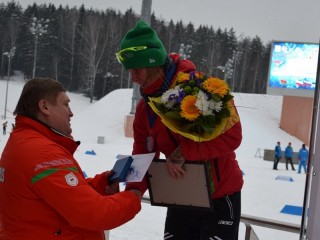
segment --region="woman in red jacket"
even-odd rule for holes
[[[206,211],[191,209],[180,209],[169,207],[167,213],[165,227],[164,238],[177,240],[224,239],[233,240],[238,239],[238,235],[241,209],[241,202],[240,193],[243,183],[242,173],[236,160],[235,150],[239,147],[242,137],[241,124],[232,100],[230,104],[234,110],[232,116],[228,120],[219,135],[209,140],[200,142],[186,137],[178,131],[171,131],[149,105],[150,98],[160,97],[169,89],[174,89],[177,83],[179,74],[193,74],[197,70],[191,61],[182,59],[178,54],[172,54],[168,56],[161,41],[153,29],[140,20],[134,28],[127,32],[121,43],[121,51],[117,53],[118,59],[131,74],[133,82],[139,84],[142,97],[137,106],[133,125],[134,137],[133,154],[141,154],[151,152],[156,152],[156,158],[162,153],[166,156],[168,173],[174,178],[183,177],[186,173],[182,166],[185,161],[206,161],[210,163],[211,186],[214,211]],[[128,183],[126,189],[138,188],[143,192],[147,190],[146,181],[139,183]]]
[[[77,240],[104,240],[104,230],[112,229],[121,225],[132,219],[141,210],[141,194],[138,190],[126,191],[108,195],[117,185],[109,185],[107,179],[111,172],[104,172],[92,178],[85,179],[84,174],[73,155],[79,144],[71,138],[70,120],[73,115],[69,105],[70,100],[63,87],[58,81],[43,78],[37,78],[28,81],[25,85],[15,110],[16,118],[16,125],[8,140],[1,157],[0,164],[0,239],[48,240],[52,239]]]

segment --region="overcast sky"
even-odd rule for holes
[[[155,14],[157,18],[161,18],[167,21],[173,20],[175,22],[181,19],[185,24],[192,22],[197,28],[200,24],[211,26],[215,29],[219,27],[228,29],[233,27],[237,35],[253,37],[257,35],[265,42],[276,40],[280,40],[310,42],[318,43],[320,38],[320,17],[319,13],[320,5],[320,0],[306,0],[302,1],[294,0],[216,0],[152,0],[152,10]],[[46,3],[62,4],[64,7],[67,3],[70,7],[79,6],[83,3],[86,8],[91,8],[102,10],[110,7],[120,10],[124,12],[131,7],[136,13],[140,14],[141,8],[142,0],[53,0],[42,0],[38,1],[30,0],[17,0],[24,8],[29,4],[36,2],[37,4]],[[6,3],[8,1],[1,1]]]

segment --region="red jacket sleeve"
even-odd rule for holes
[[[40,197],[68,221],[71,226],[91,230],[99,230],[112,229],[125,223],[132,219],[141,209],[141,203],[139,198],[135,193],[128,191],[121,192],[110,196],[103,196],[96,192],[86,181],[80,173],[66,169],[62,169],[34,183],[34,187]]]
[[[95,175],[94,178],[86,178],[87,183],[100,194],[102,195],[106,195],[105,191],[108,184],[107,180],[106,175],[107,172],[103,172],[103,173]]]
[[[141,100],[140,100],[136,108],[136,112],[135,117],[133,124],[134,134],[134,141],[132,154],[140,154],[149,153],[147,149],[146,142],[147,137],[150,135],[147,124],[149,124],[146,117],[146,104],[143,99]],[[137,182],[127,183],[126,186],[126,190],[135,189],[139,190],[143,195],[146,192],[147,188],[147,181],[145,176],[142,182]],[[156,152],[155,158],[159,158],[160,154],[159,150],[158,152]]]

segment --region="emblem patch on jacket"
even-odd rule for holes
[[[72,173],[70,173],[66,175],[65,176],[66,181],[69,186],[77,186],[78,184],[78,180],[76,176],[75,177],[74,173],[70,172]]]

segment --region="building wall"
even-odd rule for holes
[[[264,160],[271,161],[273,162],[275,158],[275,154],[273,153],[276,151],[269,149],[264,149],[263,161]],[[298,154],[298,152],[293,152],[293,155],[292,160],[293,164],[297,164],[299,163],[297,158]],[[285,163],[286,161],[284,153],[284,151],[282,151],[282,157],[279,162],[281,162]]]
[[[283,96],[283,100],[281,116],[280,123],[280,128],[284,130],[290,134],[296,137],[309,146],[310,136],[311,129],[312,123],[313,98],[303,97],[287,96]]]

